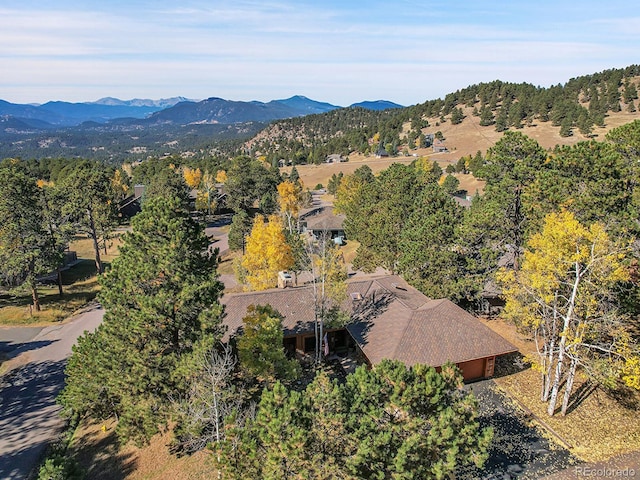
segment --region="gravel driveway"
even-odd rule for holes
[[[461,469],[455,477],[460,480],[483,479],[507,480],[512,479],[536,479],[579,463],[566,449],[549,441],[542,433],[539,426],[535,426],[523,411],[513,404],[509,397],[498,388],[493,380],[484,380],[467,386],[478,398],[480,409],[480,421],[483,426],[491,426],[494,430],[494,438],[490,451],[490,455],[485,467],[481,470],[474,468]]]

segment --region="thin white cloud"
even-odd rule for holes
[[[553,15],[553,3],[542,0],[519,14],[513,4],[501,9],[487,2],[464,2],[457,8],[445,2],[404,1],[378,4],[326,2],[310,5],[306,2],[274,1],[201,2],[191,0],[176,8],[172,2],[140,3],[134,1],[120,6],[104,3],[87,4],[86,9],[64,8],[46,10],[23,7],[0,8],[0,98],[21,102],[41,101],[51,98],[89,100],[104,96],[141,97],[182,95],[197,98],[215,95],[233,99],[269,99],[301,93],[318,99],[346,105],[365,98],[386,98],[406,104],[420,102],[481,81],[497,79],[545,84],[563,82],[574,76],[636,62],[636,43],[627,41],[638,36],[636,19],[608,18],[583,8],[581,17]],[[545,9],[551,10],[546,18],[535,14]]]

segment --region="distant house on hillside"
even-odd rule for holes
[[[332,327],[328,325],[326,329],[330,355],[356,354],[366,365],[375,366],[383,359],[399,360],[407,365],[425,364],[438,368],[448,362],[455,363],[461,370],[465,380],[474,380],[493,376],[495,361],[499,356],[517,351],[515,347],[483,324],[475,317],[446,299],[431,300],[409,285],[400,276],[387,275],[373,278],[353,280],[347,283],[347,297],[340,309],[349,315],[352,322],[346,327]],[[313,288],[308,285],[294,288],[274,289],[258,292],[225,295],[222,299],[226,313],[223,321],[227,328],[227,339],[239,334],[249,305],[271,305],[283,316],[284,346],[289,354],[301,357],[313,354],[315,348]]]
[[[376,158],[384,158],[389,157],[389,154],[382,144],[380,144],[377,149],[375,153]]]
[[[471,206],[472,200],[472,196],[467,194],[467,190],[462,190],[452,196],[453,200],[460,206],[465,208],[469,208]]]
[[[440,153],[447,152],[448,150],[443,141],[436,139],[435,139],[433,143],[432,149],[434,153]]]
[[[331,154],[326,157],[326,163],[340,163],[345,162],[348,160],[339,154]]]
[[[428,133],[424,135],[424,146],[428,148],[428,147],[432,146],[435,138],[434,134],[430,133]]]

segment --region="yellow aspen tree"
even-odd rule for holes
[[[548,402],[548,415],[554,415],[563,378],[565,389],[561,413],[566,414],[578,366],[584,366],[586,375],[598,375],[597,370],[612,372],[619,369],[615,365],[627,365],[630,371],[628,385],[633,383],[633,363],[628,362],[638,351],[618,341],[624,328],[623,320],[615,308],[613,290],[616,284],[628,280],[629,274],[623,262],[626,249],[612,241],[601,224],[582,225],[571,212],[564,211],[547,215],[542,231],[532,236],[525,251],[520,271],[502,270],[498,276],[506,302],[504,315],[532,334],[537,347],[538,358],[533,360],[542,377],[541,401]],[[598,368],[603,362],[609,364],[608,369]]]
[[[279,202],[281,212],[286,219],[289,232],[291,235],[293,232],[293,220],[297,219],[303,200],[303,195],[301,183],[286,180],[277,186],[278,194],[278,204]]]
[[[270,215],[267,222],[261,214],[255,218],[251,234],[247,237],[245,255],[241,263],[247,272],[247,280],[252,290],[261,290],[276,287],[278,271],[287,270],[293,266],[294,260],[290,247],[286,241],[284,233],[282,220],[277,215]]]
[[[199,168],[193,169],[187,166],[183,166],[183,176],[186,183],[190,188],[194,189],[198,188],[201,182],[202,178],[202,173]]]
[[[352,209],[352,206],[356,204],[361,194],[361,190],[365,186],[365,182],[361,179],[353,175],[348,175],[343,177],[337,189],[334,204],[334,212],[349,215]]]
[[[116,169],[114,173],[111,183],[112,183],[112,187],[118,199],[124,197],[129,188],[128,182],[128,178],[126,176],[126,172],[124,175],[122,170]]]
[[[217,200],[216,195],[217,191],[215,183],[216,183],[216,179],[209,172],[205,172],[202,176],[196,199],[196,209],[202,211],[206,211],[208,215],[215,211],[217,207]]]
[[[121,170],[129,177],[127,178],[132,178],[133,176],[133,168],[132,164],[128,163],[124,163],[121,167]]]
[[[227,180],[227,174],[225,170],[218,170],[215,178],[216,182],[224,184]]]
[[[315,362],[321,362],[324,354],[322,346],[324,337],[325,324],[333,309],[338,307],[346,297],[346,288],[347,270],[343,255],[338,246],[334,244],[328,232],[322,232],[316,240],[310,238],[304,247],[308,266],[313,278],[312,284],[314,303]]]

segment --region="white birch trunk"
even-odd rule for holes
[[[551,390],[547,412],[550,416],[554,416],[560,384],[563,371],[563,364],[566,348],[567,337],[574,309],[581,277],[580,265],[576,262],[575,267],[575,277],[571,295],[568,301],[568,309],[566,315],[564,316],[563,329],[558,347],[558,356],[553,383]]]
[[[566,381],[563,401],[561,409],[561,415],[565,416],[568,406],[573,386],[578,362],[576,357],[572,357],[570,366]]]

